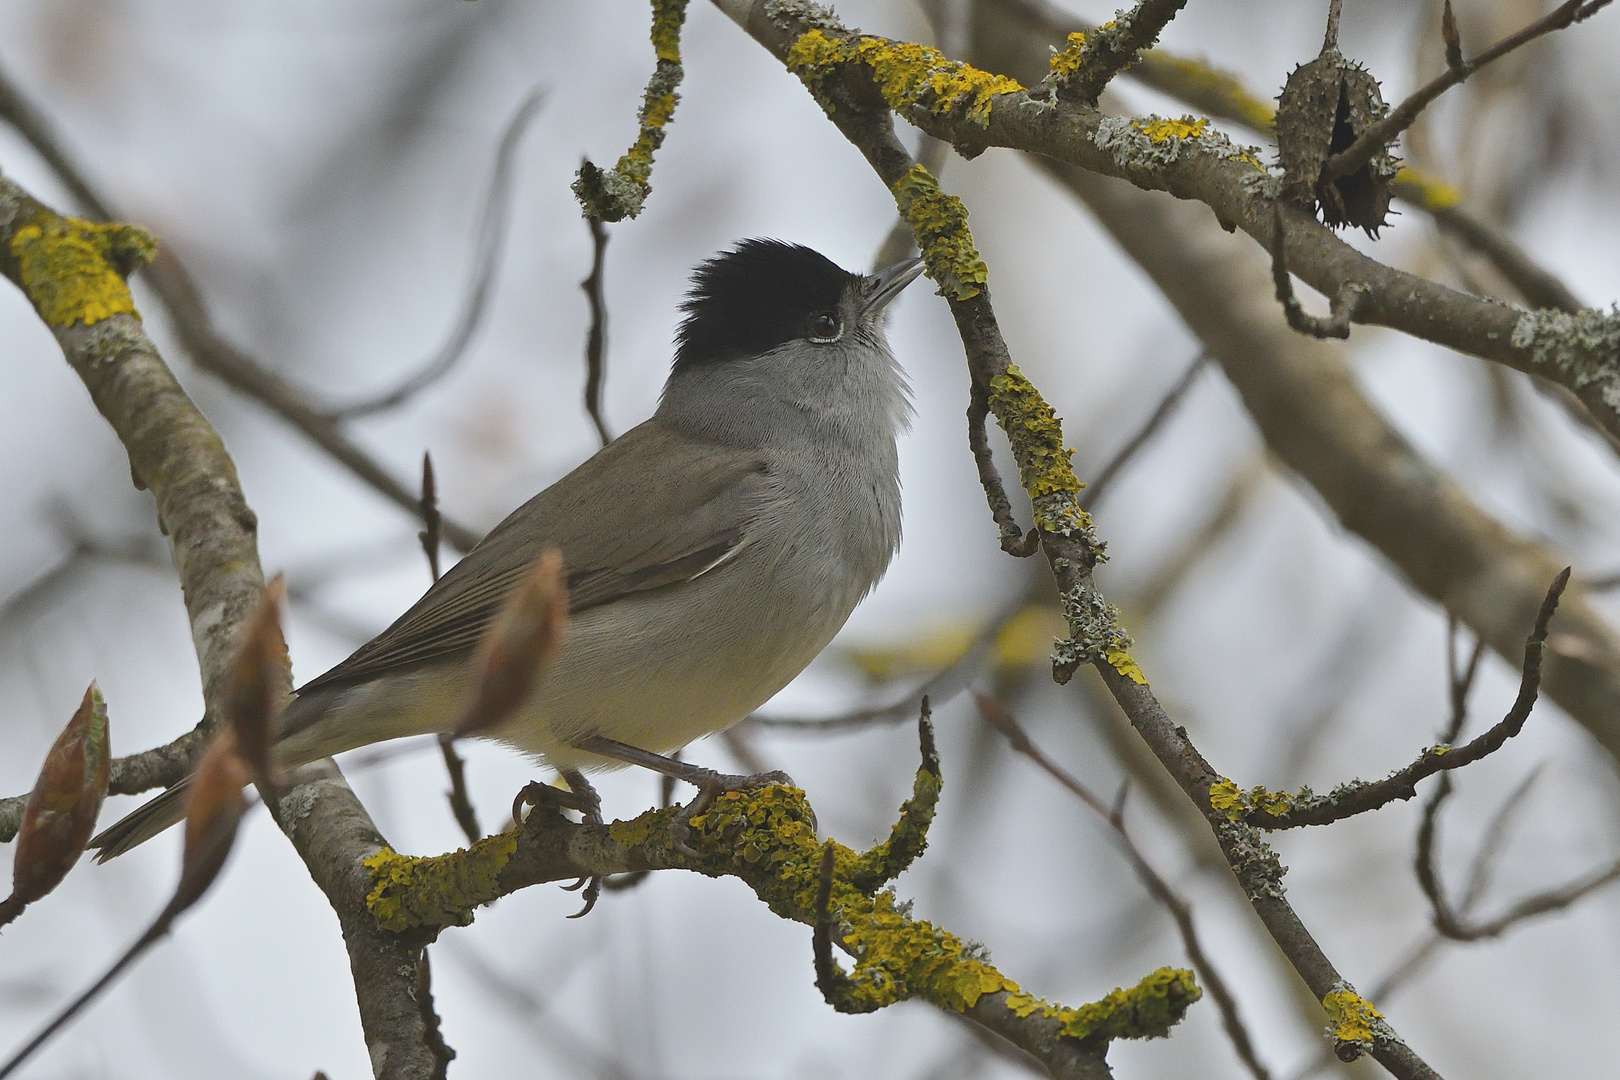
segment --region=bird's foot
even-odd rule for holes
[[[669,829],[672,842],[678,851],[694,858],[702,855],[690,846],[691,819],[706,811],[720,795],[735,791],[749,791],[773,785],[796,786],[791,777],[782,770],[742,775],[725,774],[599,736],[595,736],[576,744],[578,749],[647,768],[697,787],[699,795],[678,812]]]
[[[560,775],[569,788],[565,791],[549,784],[530,782],[518,793],[513,804],[513,821],[520,826],[524,819],[522,811],[525,806],[536,806],[546,803],[558,808],[576,810],[587,824],[600,825],[604,823],[599,795],[584,775],[577,770],[563,769]],[[567,891],[582,890],[583,906],[581,910],[568,918],[579,918],[591,912],[601,893],[603,879],[599,874],[580,878],[571,884],[562,887]]]
[[[753,774],[733,775],[700,768],[694,770],[694,776],[682,778],[700,788],[697,797],[679,811],[669,827],[670,836],[677,850],[689,856],[700,857],[701,853],[690,847],[691,819],[707,811],[721,795],[732,792],[754,790],[773,785],[796,786],[792,778],[782,770]]]

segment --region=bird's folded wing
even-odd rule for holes
[[[629,432],[511,514],[391,626],[336,667],[300,688],[301,693],[326,685],[366,681],[389,671],[469,651],[546,545],[555,545],[562,553],[573,614],[632,595],[687,582],[725,561],[745,544],[766,500],[770,480],[766,464],[759,454],[691,439],[652,419]]]

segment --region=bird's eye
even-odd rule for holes
[[[810,340],[820,342],[829,342],[837,340],[841,332],[841,322],[836,312],[827,311],[815,314],[810,318],[808,328]]]

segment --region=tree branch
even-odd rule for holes
[[[1365,287],[1356,321],[1379,325],[1561,383],[1577,394],[1608,431],[1620,433],[1620,316],[1598,312],[1531,312],[1466,294],[1382,264],[1358,252],[1301,209],[1287,208],[1281,241],[1274,238],[1275,185],[1252,150],[1237,146],[1199,119],[1115,118],[1053,95],[1048,88],[1010,89],[1018,84],[933,54],[923,71],[903,80],[874,78],[919,47],[799,22],[793,37],[778,29],[771,44],[782,58],[793,52],[793,68],[814,86],[837,84],[845,116],[886,103],[927,133],[952,143],[963,155],[974,156],[992,145],[1021,149],[1208,205],[1224,227],[1241,229],[1269,251],[1280,242],[1290,269],[1323,295],[1338,296],[1347,284]],[[855,121],[832,118],[850,133]],[[747,14],[742,0],[725,4]]]
[[[1504,39],[1469,61],[1462,61],[1460,46],[1448,41],[1448,70],[1412,94],[1386,116],[1372,125],[1346,149],[1328,159],[1323,166],[1324,177],[1331,181],[1347,176],[1364,166],[1378,153],[1414,123],[1424,108],[1437,97],[1489,63],[1550,32],[1564,28],[1590,17],[1611,0],[1567,0],[1551,13]],[[1452,18],[1448,0],[1444,16]]]
[[[836,1005],[846,1011],[869,1011],[906,998],[919,998],[1003,1037],[1039,1060],[1054,1077],[1100,1079],[1110,1075],[1104,1056],[1110,1039],[1162,1036],[1200,994],[1189,973],[1162,968],[1130,990],[1116,990],[1102,1001],[1072,1009],[1044,1002],[1024,991],[953,934],[911,917],[883,886],[921,851],[939,792],[938,759],[931,757],[925,720],[923,764],[889,839],[865,854],[815,836],[813,813],[800,790],[781,786],[722,795],[707,812],[692,818],[689,842],[698,855],[685,854],[672,842],[669,826],[678,809],[651,810],[629,821],[597,825],[571,823],[549,802],[536,807],[521,826],[482,840],[472,848],[434,857],[409,857],[385,850],[369,860],[374,882],[367,901],[380,924],[402,933],[470,923],[476,908],[532,884],[671,868],[740,878],[780,917],[821,929],[826,941],[857,957],[857,976],[829,976]],[[831,872],[823,879],[823,860],[831,858]],[[827,955],[817,965],[837,971]]]
[[[129,453],[133,480],[153,492],[160,526],[169,537],[198,656],[206,711],[202,730],[211,732],[220,723],[226,680],[241,628],[256,608],[264,583],[256,546],[256,519],[242,495],[234,466],[219,436],[187,397],[146,335],[123,278],[151,249],[151,238],[129,227],[62,218],[5,177],[0,177],[0,271],[23,291],[55,335],[66,358]],[[358,861],[383,846],[379,834],[330,761],[310,766],[276,805],[277,817],[342,922],[367,1040],[378,1077],[424,1077],[432,1057],[413,993],[420,940],[402,940],[380,932],[363,905],[370,878]],[[290,691],[290,674],[283,656],[278,675],[284,693]]]
[[[1116,624],[1117,613],[1097,592],[1090,576],[1099,550],[1089,520],[1077,506],[1079,482],[1072,474],[1058,419],[1031,383],[1012,365],[983,285],[989,276],[967,233],[965,210],[918,172],[894,136],[887,106],[930,116],[945,133],[986,123],[993,130],[1008,113],[1049,113],[1055,106],[1027,95],[998,93],[1007,82],[912,45],[893,51],[883,40],[850,35],[824,8],[759,0],[715,0],[718,6],[807,82],[833,122],[864,155],[912,221],[932,276],[952,308],[975,386],[989,389],[989,406],[1008,433],[1026,491],[1031,494],[1042,546],[1061,596],[1071,635],[1054,656],[1054,677],[1063,682],[1080,663],[1093,665],[1143,738],[1209,822],[1262,921],[1331,1018],[1339,1052],[1351,1056],[1368,1050],[1400,1080],[1429,1080],[1437,1075],[1336,971],[1282,895],[1279,862],[1254,829],[1221,820],[1208,806],[1208,787],[1217,776],[1161,708],[1127,650],[1129,638]],[[888,68],[894,76],[881,87],[873,83],[870,64]],[[926,61],[927,76],[900,62],[901,55]],[[1009,98],[1028,102],[1026,107],[1003,108]],[[1083,120],[1065,130],[1077,139]],[[1074,108],[1075,119],[1095,112]]]

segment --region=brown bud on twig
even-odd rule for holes
[[[1283,195],[1294,203],[1312,209],[1320,208],[1321,220],[1330,227],[1357,226],[1372,236],[1384,225],[1390,202],[1390,185],[1399,167],[1394,157],[1383,149],[1358,169],[1334,180],[1324,169],[1329,159],[1350,147],[1365,130],[1388,113],[1376,79],[1362,67],[1342,56],[1336,48],[1328,48],[1313,60],[1294,69],[1279,100],[1276,121],[1279,161],[1284,170]]]
[[[454,732],[458,737],[486,731],[502,723],[523,704],[534,684],[558,649],[567,620],[568,601],[560,551],[552,547],[544,550],[484,634],[472,662],[472,688]]]
[[[251,780],[250,768],[239,753],[234,733],[223,729],[209,745],[191,778],[187,806],[182,873],[174,895],[159,922],[165,925],[196,902],[216,878],[232,846],[240,820],[247,806],[243,790]]]
[[[27,801],[17,838],[11,897],[0,904],[0,926],[12,920],[25,906],[49,894],[64,878],[86,848],[108,787],[111,760],[106,705],[96,684],[91,682],[80,705],[50,749]]]
[[[281,673],[286,670],[287,650],[280,623],[280,609],[284,591],[284,578],[278,574],[264,589],[256,609],[243,630],[239,650],[228,674],[224,701],[225,717],[235,737],[235,753],[254,781],[276,786],[271,749],[275,741],[277,722],[286,695]]]

